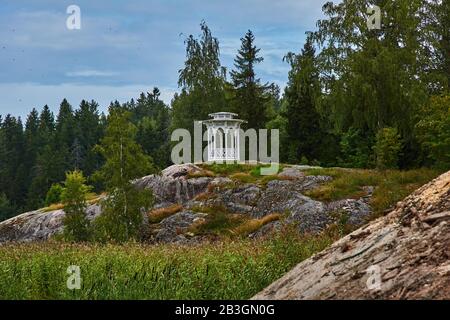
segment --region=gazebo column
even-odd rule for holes
[[[224,150],[225,156],[225,160],[229,159],[228,158],[228,140],[229,130],[227,129],[226,128],[224,133],[225,137],[225,141],[224,146],[225,146]]]
[[[207,147],[208,154],[207,159],[209,160],[211,156],[211,145],[212,141],[211,132],[211,128],[209,127],[207,128],[208,132],[207,134],[208,148]]]
[[[230,155],[232,155],[234,159],[235,142],[234,144],[235,141],[234,132],[234,130],[232,129],[230,129]]]
[[[236,127],[234,131],[235,151],[234,149],[235,154],[235,158],[238,162],[240,160],[239,155],[240,150],[239,139],[239,129],[237,128]]]
[[[217,136],[217,131],[214,126],[214,128],[212,130],[213,137],[212,150],[212,160],[216,160],[216,152]]]

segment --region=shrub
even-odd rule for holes
[[[47,206],[61,202],[61,196],[63,189],[63,187],[59,184],[52,184],[46,195],[45,204]]]
[[[347,132],[342,135],[340,145],[342,153],[344,157],[342,161],[341,165],[345,167],[361,168],[365,168],[370,167],[371,161],[371,147],[371,142],[359,129],[351,128]]]
[[[64,188],[61,195],[61,199],[64,205],[64,210],[66,214],[63,222],[64,224],[63,236],[65,240],[74,242],[87,241],[89,238],[89,222],[86,217],[85,211],[87,205],[86,196],[91,188],[85,185],[86,180],[80,171],[74,171],[66,174],[66,179],[64,183]]]
[[[378,169],[394,169],[398,167],[398,163],[402,146],[401,138],[396,128],[387,127],[382,129],[377,133],[376,138],[376,142],[373,148],[375,153],[376,159],[376,165]]]
[[[380,215],[387,209],[421,186],[439,175],[439,171],[430,169],[421,169],[405,171],[393,170],[385,170],[381,171],[377,170],[347,169],[327,168],[321,169],[312,169],[305,172],[309,175],[328,175],[334,179],[316,188],[305,192],[306,195],[316,200],[325,201],[332,201],[350,198],[358,198],[367,194],[363,189],[364,186],[374,186],[375,190],[370,201],[375,217]]]
[[[130,184],[119,189],[119,188],[110,192],[108,197],[101,202],[102,210],[102,214],[93,221],[93,234],[94,240],[103,243],[107,242],[122,243],[132,240],[137,240],[141,235],[144,213],[153,205],[153,196],[152,191],[147,189],[138,190],[134,185]]]

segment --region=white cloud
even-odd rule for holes
[[[108,71],[103,71],[91,69],[86,69],[88,70],[83,70],[67,72],[65,76],[72,77],[112,77],[120,74],[118,72]]]

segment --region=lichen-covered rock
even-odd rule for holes
[[[367,221],[368,216],[372,213],[372,211],[366,199],[345,199],[343,200],[339,200],[328,204],[327,209],[329,212],[344,213],[347,218],[347,223],[354,225],[360,225]]]
[[[283,178],[296,179],[301,178],[305,176],[305,173],[301,171],[296,168],[292,167],[286,167],[277,175]]]
[[[0,243],[14,241],[26,242],[47,240],[52,236],[63,231],[63,218],[65,214],[63,210],[58,210],[46,212],[39,210],[22,214],[0,223]],[[101,213],[101,209],[99,205],[95,204],[88,207],[86,211],[88,219],[92,220]]]
[[[156,229],[154,239],[156,242],[163,243],[186,243],[190,241],[185,235],[189,227],[205,218],[206,214],[202,213],[196,213],[192,211],[182,211],[162,220],[159,225],[159,229]]]
[[[286,223],[295,223],[301,232],[318,232],[331,222],[327,209],[326,203],[314,200],[301,193],[315,187],[324,181],[328,181],[330,179],[320,176],[307,176],[302,179],[297,181],[275,180],[268,183],[266,189],[261,196],[259,201],[252,213],[254,217],[259,218],[272,213],[287,213]]]
[[[202,172],[201,168],[193,164],[182,164],[180,165],[172,165],[161,172],[161,174],[154,174],[135,180],[134,183],[138,188],[148,188],[152,190],[155,197],[156,205],[161,203],[174,204],[174,203],[183,204],[193,199],[198,195],[206,191],[209,185],[218,186],[232,181],[228,178],[223,178],[219,177],[215,178],[207,177],[202,177],[190,178],[188,174],[193,174]]]
[[[151,229],[150,235],[144,230],[144,240],[164,242],[191,243],[199,238],[186,236],[185,232],[195,219],[201,218],[198,213],[191,211],[203,207],[223,207],[227,212],[245,214],[250,218],[260,218],[273,213],[284,214],[286,218],[284,222],[296,225],[301,232],[318,232],[334,221],[333,212],[347,212],[349,222],[359,225],[370,212],[368,204],[368,198],[340,200],[329,204],[314,200],[304,195],[304,192],[315,188],[332,179],[327,176],[308,176],[300,171],[306,168],[289,167],[284,169],[279,180],[269,181],[266,185],[248,184],[241,184],[227,177],[201,177],[202,168],[192,164],[184,164],[169,167],[158,174],[148,176],[135,180],[134,184],[139,188],[148,188],[152,190],[155,197],[154,208],[163,208],[178,204],[183,207],[182,211],[164,219],[161,223],[144,228]],[[62,210],[48,212],[36,211],[23,214],[0,224],[0,242],[45,240],[62,231],[62,219],[66,213]],[[87,208],[86,212],[88,219],[92,220],[101,213],[101,207],[97,205],[92,205]],[[255,237],[278,229],[279,223],[272,223],[260,230]],[[144,223],[148,225],[148,219],[144,214]]]

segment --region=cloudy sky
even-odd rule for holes
[[[199,23],[204,19],[220,42],[222,63],[230,70],[241,38],[249,28],[256,35],[256,43],[265,59],[256,70],[263,81],[275,82],[283,86],[287,80],[288,66],[281,58],[289,51],[298,52],[303,45],[306,31],[314,30],[316,20],[321,17],[322,0],[131,0],[127,1],[103,0],[52,0],[1,0],[0,5],[0,114],[8,113],[24,117],[34,106],[40,110],[47,103],[55,113],[61,100],[65,97],[76,107],[82,99],[95,99],[105,109],[111,100],[126,101],[155,86],[160,88],[164,100],[169,103],[177,87],[178,70],[184,65],[184,39],[188,34],[199,35]],[[70,30],[66,27],[67,7],[74,4],[81,8],[81,30]]]

